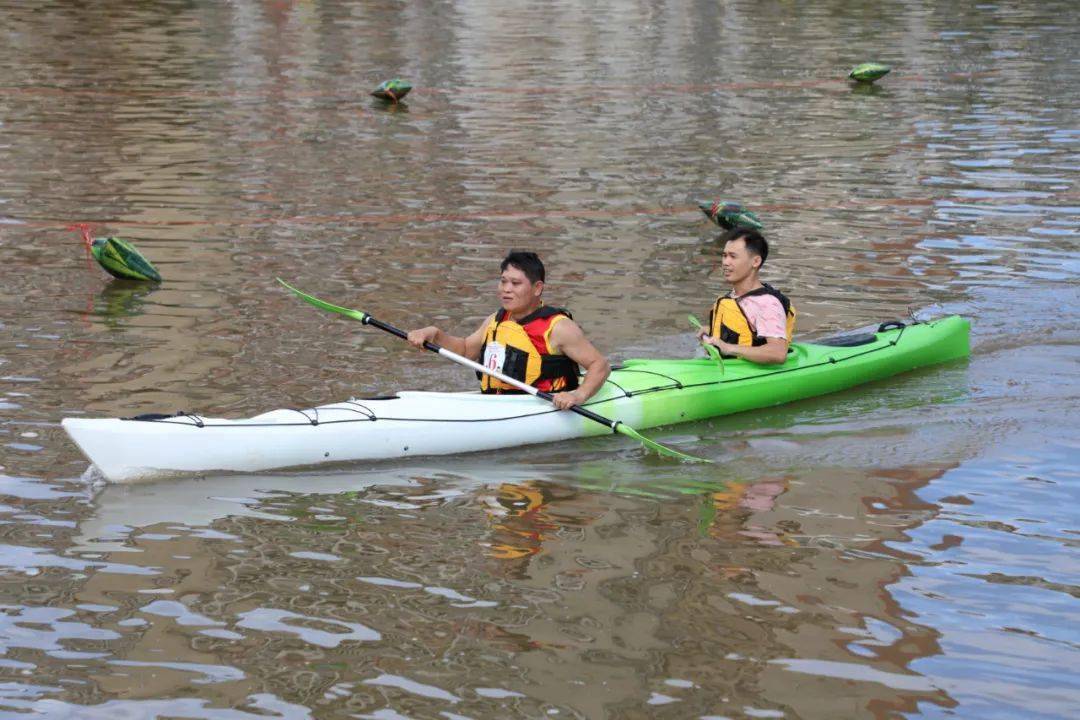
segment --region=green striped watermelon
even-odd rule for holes
[[[848,77],[853,80],[864,83],[871,83],[883,77],[891,71],[891,67],[883,64],[870,62],[857,65],[850,72]]]
[[[397,102],[404,98],[411,90],[413,86],[407,81],[399,78],[395,78],[383,82],[370,94],[376,97],[393,102]]]
[[[707,202],[701,201],[697,204],[704,214],[717,225],[727,230],[731,230],[737,227],[747,227],[755,229],[762,229],[763,225],[756,215],[737,202],[723,201]]]
[[[89,246],[91,253],[100,265],[109,273],[118,278],[133,280],[161,282],[161,276],[154,266],[129,242],[117,237],[99,237],[93,239]]]

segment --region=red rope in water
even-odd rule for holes
[[[93,265],[91,261],[93,239],[90,234],[92,226],[86,223],[76,223],[67,226],[65,229],[77,231],[81,233],[83,242],[86,252],[87,267],[89,271],[93,272]]]

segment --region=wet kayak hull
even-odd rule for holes
[[[335,463],[472,452],[608,434],[610,429],[572,413],[555,411],[547,402],[527,395],[486,396],[479,393],[402,392],[393,397],[352,400],[305,410],[277,410],[247,419],[231,420],[189,415],[112,419],[65,418],[63,428],[108,481],[124,483],[172,476],[221,472],[251,472]],[[667,360],[629,360],[614,371],[608,383],[586,406],[597,413],[640,429],[691,421],[781,404],[837,391],[921,367],[966,357],[969,351],[969,324],[957,316],[873,333],[848,346],[794,343],[786,364],[762,367],[740,360],[726,360],[722,366],[711,359]]]

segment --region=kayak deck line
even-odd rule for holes
[[[330,406],[320,406],[305,410],[294,408],[283,409],[302,415],[307,422],[301,423],[266,423],[262,426],[301,426],[308,425],[317,426],[324,423],[343,422],[368,422],[380,419],[370,409],[353,399]],[[162,423],[180,426],[192,426],[198,428],[230,427],[233,423],[218,423],[208,422],[198,414],[180,411],[173,415],[154,413],[123,418],[119,420],[134,422],[151,422]],[[363,417],[344,420],[336,420],[320,421],[319,416],[319,410],[331,407],[339,410],[355,412]],[[256,423],[246,423],[248,427],[261,426]],[[382,397],[378,400],[394,399],[391,397]],[[182,422],[181,419],[188,419],[192,422]],[[313,413],[314,417],[308,415],[309,411]]]
[[[557,409],[529,394],[486,395],[479,392],[400,391],[397,395],[353,399],[306,409],[282,408],[244,419],[210,418],[192,413],[116,418],[63,418],[62,427],[107,480],[118,482],[222,472],[249,472],[340,463],[483,451],[611,434],[610,427]],[[969,353],[969,322],[958,315],[865,334],[866,341],[841,345],[794,343],[785,364],[765,367],[740,359],[727,360],[723,376],[716,361],[709,358],[629,359],[612,370],[611,378],[585,406],[594,407],[614,422],[641,429],[694,421],[768,407],[831,393],[929,365],[965,358]]]
[[[774,370],[759,372],[753,375],[745,375],[741,377],[723,377],[716,380],[690,384],[684,384],[673,378],[669,378],[674,383],[669,386],[659,386],[633,391],[624,391],[627,397],[665,390],[697,388],[759,379],[791,372],[796,372],[832,364],[837,364],[897,346],[907,326],[900,328],[897,337],[887,343],[839,358],[831,356],[820,362],[788,368],[781,367]],[[642,371],[630,366],[617,366],[612,368],[626,372],[640,372],[665,377],[660,373],[649,371]],[[608,382],[622,390],[618,384],[609,380]],[[615,398],[599,400],[598,403],[607,402]],[[913,323],[916,325],[925,323]]]
[[[831,356],[821,362],[789,368],[780,368],[741,377],[725,377],[715,380],[689,384],[682,383],[678,379],[656,371],[644,370],[631,366],[616,366],[612,369],[628,373],[651,375],[669,380],[670,384],[653,386],[630,391],[610,379],[605,382],[616,388],[621,394],[606,398],[587,401],[583,406],[588,407],[656,392],[706,387],[757,379],[846,361],[896,346],[902,337],[905,327],[901,327],[898,335],[886,345],[881,345],[837,359]],[[547,407],[539,412],[493,418],[477,419],[390,417],[379,417],[369,408],[355,399],[344,402],[310,408],[315,417],[310,417],[305,410],[290,408],[285,409],[303,415],[308,422],[286,423],[244,423],[243,427],[293,427],[311,425],[358,422],[372,422],[380,420],[417,422],[486,422],[559,412],[556,408]],[[156,422],[198,427],[237,427],[232,423],[208,423],[195,413],[179,412],[175,415],[151,415],[120,418],[125,421]],[[354,406],[354,410],[364,417],[351,419],[319,421],[318,410],[329,408],[346,410],[351,408],[338,406]],[[382,396],[370,400],[381,401],[397,399],[397,396]],[[191,418],[191,423],[178,422],[176,418]]]

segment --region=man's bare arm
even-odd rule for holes
[[[421,329],[410,331],[407,336],[408,342],[415,347],[422,349],[425,341],[433,343],[459,355],[478,361],[482,351],[486,329],[491,319],[490,315],[473,333],[464,338],[451,335],[435,326],[429,326]]]
[[[591,343],[577,324],[567,319],[556,324],[551,333],[551,343],[553,352],[564,354],[579,365],[586,373],[582,384],[574,391],[554,393],[553,403],[561,409],[566,409],[573,405],[580,405],[585,402],[599,390],[608,377],[611,371],[610,363]]]
[[[705,337],[704,341],[716,346],[724,355],[739,357],[758,364],[783,364],[787,358],[789,344],[786,339],[778,338],[766,338],[766,344],[759,346],[740,345],[724,342],[714,337]]]

